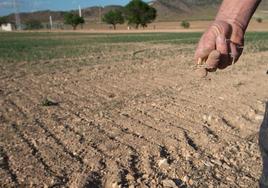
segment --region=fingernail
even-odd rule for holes
[[[202,59],[200,58],[198,58],[198,60],[197,64],[200,65],[202,64]]]

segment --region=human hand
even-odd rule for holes
[[[208,30],[204,33],[200,40],[197,48],[195,54],[195,58],[198,64],[201,64],[202,62],[206,62],[206,71],[216,71],[218,67],[219,69],[223,69],[227,67],[233,63],[237,62],[243,51],[244,37],[244,33],[243,29],[239,28],[239,26],[235,24],[231,24],[224,21],[220,21],[216,20],[211,25]]]

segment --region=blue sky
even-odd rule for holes
[[[77,9],[80,4],[82,8],[87,7],[99,5],[103,6],[108,5],[123,5],[127,4],[130,0],[14,0],[18,2],[17,3],[20,12],[31,12],[39,10],[46,10],[50,9],[51,10],[64,10]],[[6,15],[10,13],[14,12],[13,0],[0,0],[0,16]]]

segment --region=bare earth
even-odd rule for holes
[[[110,187],[210,187],[257,187],[262,164],[258,146],[258,133],[264,110],[264,102],[268,100],[267,52],[249,53],[244,55],[240,62],[231,69],[211,74],[205,79],[197,78],[193,70],[191,54],[174,53],[174,56],[166,56],[162,59],[153,57],[146,59],[139,58],[143,51],[124,61],[87,66],[81,68],[73,67],[62,70],[45,71],[41,74],[29,71],[24,67],[25,61],[10,69],[7,64],[1,64],[0,95],[0,186],[5,187]],[[47,97],[60,105],[46,107],[41,105],[42,100]],[[154,47],[156,53],[170,46],[158,45]],[[47,65],[59,62],[41,62]]]

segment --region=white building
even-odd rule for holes
[[[10,31],[14,30],[14,28],[12,24],[10,23],[6,23],[8,24],[2,24],[0,28],[0,30],[5,31]]]

